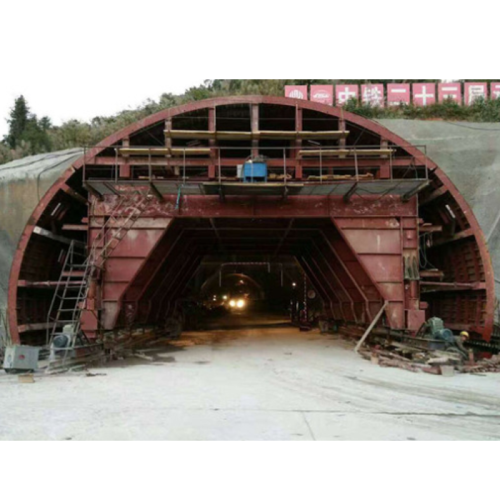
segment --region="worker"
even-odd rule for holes
[[[460,352],[465,358],[469,358],[469,351],[465,348],[464,343],[468,341],[469,339],[469,333],[466,331],[461,331],[458,337],[455,337],[455,342],[457,347]]]

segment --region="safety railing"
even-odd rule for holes
[[[356,180],[383,179],[387,180],[408,179],[428,179],[426,146],[415,146],[418,153],[409,154],[406,150],[398,146],[379,147],[372,145],[368,146],[260,147],[256,148],[231,146],[227,147],[193,148],[186,147],[164,148],[160,147],[112,148],[92,148],[85,156],[83,171],[84,181],[100,180],[120,183],[173,181],[184,184],[210,181],[215,182],[245,182],[245,176],[240,174],[244,165],[257,156],[263,159],[267,168],[267,182],[279,182],[284,183],[296,181],[315,183],[336,182],[344,180]],[[258,154],[252,157],[252,151]]]

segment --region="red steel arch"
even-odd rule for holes
[[[381,141],[398,147],[411,157],[422,159],[422,152],[417,148],[379,124],[338,108],[308,101],[271,96],[233,96],[198,101],[161,111],[143,119],[109,136],[73,164],[45,194],[30,218],[20,239],[12,265],[9,286],[9,322],[11,335],[15,342],[25,341],[29,337],[21,338],[21,334],[38,329],[33,327],[34,315],[24,314],[22,310],[35,310],[34,299],[24,292],[21,300],[20,289],[25,289],[27,282],[39,282],[53,280],[49,269],[41,267],[55,265],[59,258],[49,244],[39,246],[40,234],[36,229],[43,220],[46,227],[50,219],[64,220],[72,210],[57,208],[69,199],[82,201],[82,167],[94,161],[106,148],[121,144],[133,135],[181,115],[206,109],[216,109],[222,106],[241,105],[262,105],[292,107],[298,112],[310,111],[336,118],[348,127],[354,127],[374,135]],[[430,182],[429,187],[420,194],[425,202],[431,203],[435,213],[451,210],[459,222],[458,230],[443,242],[442,250],[435,250],[435,257],[454,279],[457,290],[450,290],[433,310],[434,314],[444,316],[451,327],[468,327],[485,340],[489,340],[492,332],[495,297],[493,271],[486,243],[481,229],[470,207],[445,173],[430,159],[426,158]],[[455,261],[457,270],[466,260],[475,259],[471,265],[475,268],[469,275],[465,271],[461,274],[449,264],[454,252],[460,254]],[[474,292],[456,299],[464,289]],[[462,320],[452,321],[453,316],[463,316]],[[449,241],[455,241],[457,246],[450,246]],[[21,276],[21,269],[25,270],[25,276]],[[470,312],[464,315],[462,309]],[[37,261],[42,254],[44,259]]]

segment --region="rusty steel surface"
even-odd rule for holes
[[[470,330],[477,339],[490,340],[495,300],[493,272],[484,236],[469,206],[446,175],[418,149],[375,122],[323,104],[279,97],[237,96],[195,102],[156,113],[110,136],[73,164],[47,192],[34,211],[19,241],[9,281],[9,323],[14,342],[36,343],[45,321],[51,290],[36,284],[56,281],[67,240],[87,233],[89,245],[122,196],[144,196],[146,188],[156,197],[109,257],[101,276],[93,284],[81,323],[88,333],[97,331],[96,310],[105,330],[137,324],[164,323],[175,311],[177,301],[205,255],[223,251],[242,256],[269,252],[295,256],[322,299],[328,316],[350,323],[368,325],[386,300],[385,326],[414,332],[429,315],[441,316],[449,328]],[[216,139],[210,138],[207,158],[152,158],[149,151],[149,173],[141,185],[128,181],[136,166],[146,161],[116,156],[113,148],[127,146],[172,148],[172,138],[163,136],[164,129],[187,127],[212,131],[221,123],[219,130],[237,130],[259,131],[259,120],[271,127],[275,120],[287,128],[293,119],[293,131],[318,130],[327,126],[350,132],[337,145],[347,149],[361,139],[368,141],[365,148],[393,148],[396,152],[390,163],[381,153],[380,158],[330,158],[319,161],[322,169],[356,169],[356,180],[345,194],[264,196],[188,194],[164,194],[161,189],[168,189],[168,181],[160,178],[152,168],[167,169],[182,180],[182,168],[200,169],[201,180],[191,179],[189,183],[217,180],[217,171],[245,159],[237,147],[223,143],[226,150],[216,150]],[[310,173],[316,174],[318,160],[304,159],[298,153],[308,142],[297,137],[283,159],[270,157],[269,165],[293,174],[293,181],[306,182]],[[425,168],[429,173],[428,183],[419,186],[406,197],[390,193],[404,182],[391,181],[395,168]],[[358,191],[358,169],[375,177],[373,185],[382,186],[385,179],[391,188],[379,195]],[[424,259],[443,272],[444,282],[420,280],[417,269]],[[421,223],[446,227],[438,237],[422,239]],[[91,169],[106,189],[104,196],[83,178],[85,169]],[[266,144],[252,137],[245,148],[255,154]],[[89,199],[89,207],[81,203],[82,196]],[[299,221],[288,229],[290,219]]]

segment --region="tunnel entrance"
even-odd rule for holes
[[[175,324],[190,325],[191,317],[212,316],[218,312],[248,317],[249,312],[278,314],[298,324],[316,322],[320,319],[362,325],[369,323],[385,303],[387,313],[383,323],[388,327],[402,329],[406,327],[405,302],[400,298],[404,294],[403,255],[411,255],[411,249],[404,249],[401,241],[403,224],[406,231],[412,231],[417,222],[410,203],[403,206],[409,213],[404,222],[383,215],[376,219],[360,217],[304,217],[304,210],[299,218],[271,216],[281,203],[274,203],[268,217],[253,217],[254,207],[247,205],[248,217],[159,217],[157,211],[166,209],[164,205],[153,203],[148,214],[138,220],[107,259],[101,287],[92,293],[101,300],[100,317],[88,311],[83,316],[82,325],[90,336],[101,327],[107,330],[144,325],[162,327]],[[113,210],[109,202],[95,203],[91,235],[98,237],[103,221],[100,210]],[[383,291],[391,289],[392,298],[387,299]],[[223,202],[228,211],[234,209],[230,202]]]
[[[414,334],[428,317],[440,316],[448,329],[470,331],[473,342],[489,342],[492,336],[495,301],[493,272],[483,235],[468,205],[444,173],[425,154],[425,147],[412,146],[378,124],[336,108],[311,102],[268,96],[236,96],[192,103],[152,115],[105,139],[73,164],[44,196],[27,225],[19,243],[9,281],[9,327],[14,342],[43,345],[65,327],[82,331],[91,342],[109,332],[152,325],[167,330],[191,317],[189,301],[224,301],[224,278],[237,295],[236,302],[247,294],[251,301],[281,308],[289,299],[290,282],[313,293],[321,305],[319,314],[334,322],[366,328],[382,309],[378,328]],[[242,279],[245,289],[236,289]]]
[[[124,302],[129,308],[137,311],[136,321],[162,326],[172,320],[173,313],[185,329],[204,329],[225,324],[242,327],[247,324],[260,324],[270,319],[273,324],[278,319],[300,325],[316,324],[322,312],[319,296],[313,283],[315,278],[308,278],[309,268],[304,269],[300,261],[319,248],[314,233],[333,226],[318,219],[295,220],[291,219],[199,219],[174,219],[157,246],[156,253],[163,255],[163,262],[151,270],[146,262],[143,272],[158,275],[158,279],[150,281],[142,290],[140,294],[124,293]],[[141,281],[141,276],[131,282],[131,290]],[[124,326],[118,318],[118,326]]]

